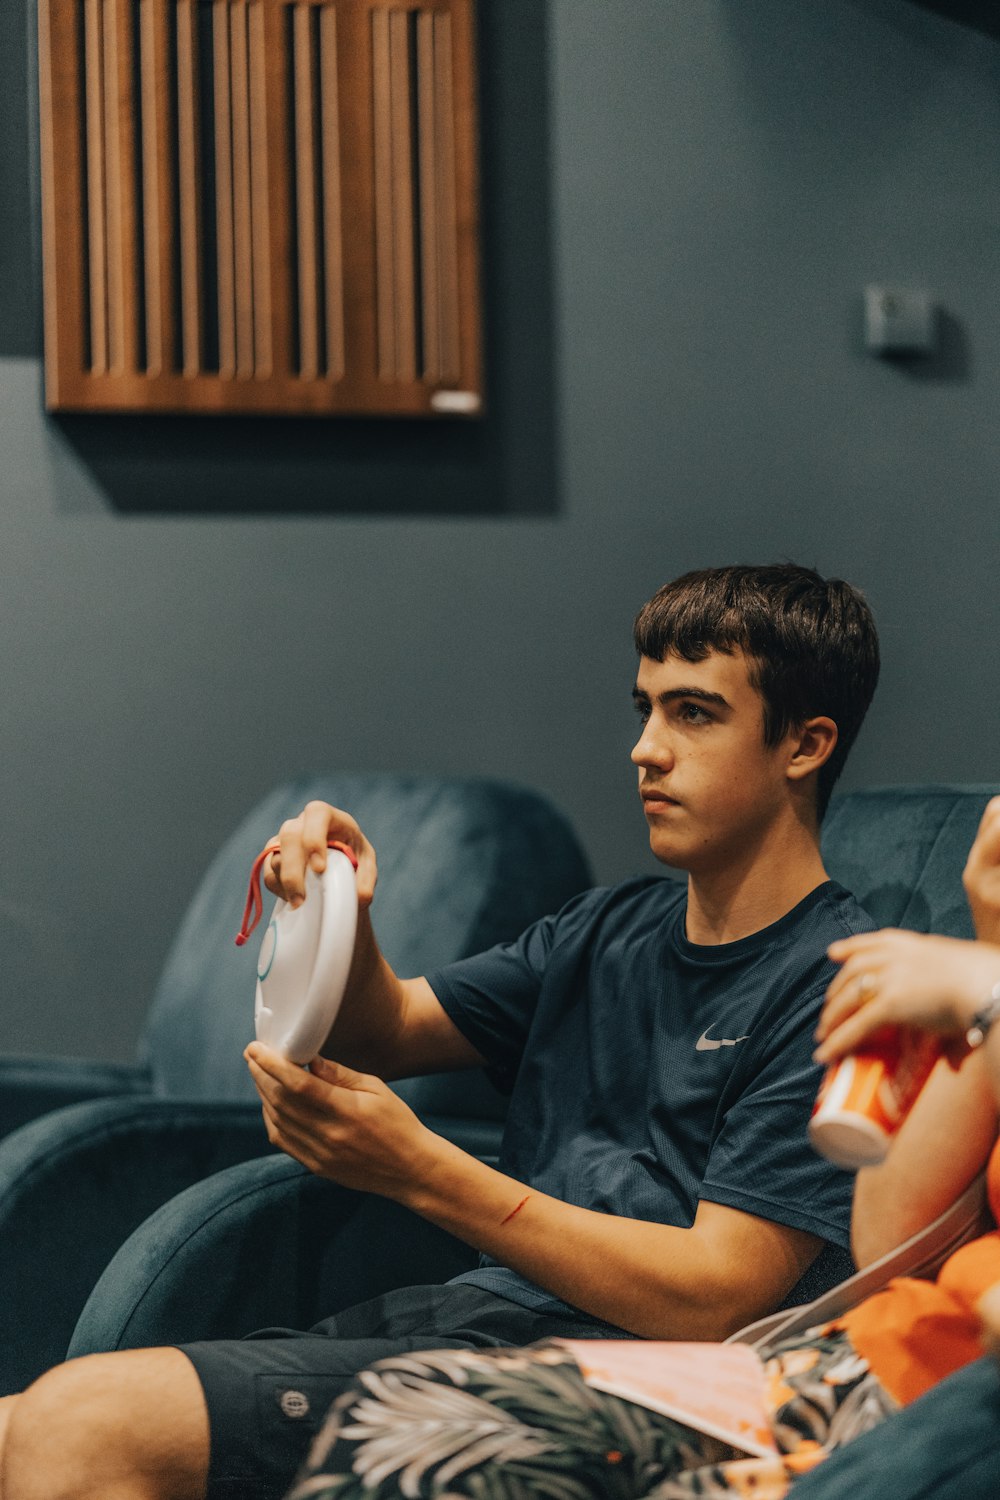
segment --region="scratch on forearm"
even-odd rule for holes
[[[520,1211],[529,1200],[530,1194],[525,1196],[501,1222],[502,1227],[511,1221]]]

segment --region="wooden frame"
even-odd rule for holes
[[[476,414],[482,397],[478,227],[478,181],[473,0],[39,0],[46,402],[51,411]]]

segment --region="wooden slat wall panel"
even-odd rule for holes
[[[396,326],[392,174],[392,100],[390,12],[380,6],[372,12],[372,44],[375,241],[376,307],[378,338],[378,371],[383,380],[391,380],[395,377],[396,359]]]
[[[450,129],[454,161],[453,185],[456,243],[453,284],[456,290],[457,352],[455,379],[447,378],[444,384],[466,389],[474,396],[482,388],[482,340],[479,303],[480,258],[479,245],[479,190],[477,142],[479,130],[474,72],[475,43],[473,6],[459,5],[443,9],[450,34],[452,63]],[[466,409],[474,410],[474,399]]]
[[[338,75],[337,14],[334,6],[328,5],[321,8],[319,20],[320,51],[322,171],[326,337],[326,372],[331,378],[341,379],[345,372],[343,269],[341,190],[341,143]]]
[[[266,42],[263,7],[255,4],[249,12],[249,104],[250,128],[254,370],[259,380],[270,377],[273,365],[272,334],[271,269],[269,225],[267,98],[266,83]]]
[[[392,206],[392,239],[394,346],[393,379],[409,381],[417,378],[416,321],[417,316],[415,274],[413,148],[411,125],[411,58],[409,12],[394,8],[390,13],[390,60],[391,153],[390,186]]]
[[[427,413],[477,409],[480,388],[474,63],[471,0],[39,0],[46,295],[47,400],[57,409]],[[56,65],[56,48],[71,55],[71,66]]]
[[[311,8],[300,1],[294,7],[293,33],[295,108],[295,172],[297,215],[299,327],[299,373],[306,380],[317,378],[320,366],[319,355],[320,264],[317,239],[316,192],[317,169],[314,126],[315,111]]]
[[[419,129],[419,162],[421,217],[421,250],[424,372],[430,378],[438,378],[441,370],[440,309],[439,305],[440,281],[438,246],[437,187],[438,161],[435,130],[436,99],[435,84],[435,15],[425,12],[417,17],[417,94]]]
[[[457,230],[455,192],[455,133],[452,58],[452,34],[449,14],[434,15],[434,116],[435,154],[438,167],[433,186],[436,211],[440,361],[438,370],[439,378],[448,381],[457,380],[460,368],[459,347],[459,292]]]
[[[199,148],[199,78],[196,39],[196,0],[177,0],[178,164],[180,214],[180,251],[182,368],[185,376],[192,377],[200,374],[202,366],[201,167]]]
[[[221,378],[230,379],[235,375],[237,366],[236,343],[236,269],[233,177],[233,98],[229,0],[213,0],[213,60],[215,127],[215,162],[218,288],[219,370]]]
[[[251,203],[250,112],[248,11],[246,5],[234,4],[230,6],[233,131],[233,202],[236,303],[236,372],[238,377],[246,378],[254,375],[253,254]]]
[[[375,152],[373,148],[376,127],[373,96],[375,60],[373,9],[362,5],[335,6],[338,44],[338,112],[341,140],[341,194],[345,367],[345,377],[338,387],[345,395],[352,385],[365,393],[367,409],[382,410],[372,398],[373,391],[381,398],[387,389],[379,374],[381,355],[379,340],[379,281],[376,246]]]
[[[77,27],[84,21],[77,11],[52,13],[47,3],[39,6],[39,72],[42,238],[48,250],[43,259],[43,295],[46,360],[46,398],[53,408],[79,398],[80,383],[91,380],[90,287],[88,272],[86,178],[86,88],[84,51]],[[68,122],[70,129],[60,132],[59,122]],[[75,211],[65,211],[67,201],[75,206]]]
[[[106,238],[104,63],[104,33],[102,0],[85,0],[86,131],[88,210],[89,274],[91,369],[96,376],[105,373],[109,368],[108,329],[108,256]]]
[[[140,72],[144,233],[143,237],[146,317],[146,372],[152,379],[173,369],[173,342],[172,259],[176,230],[174,221],[171,158],[167,0],[139,0]]]
[[[272,384],[285,390],[293,376],[293,350],[298,341],[293,328],[294,306],[291,271],[292,243],[291,227],[294,205],[291,183],[291,162],[292,142],[289,131],[290,102],[288,90],[287,43],[287,6],[272,5],[260,8],[263,43],[264,86],[267,103],[266,138],[267,145],[266,178],[268,270]]]
[[[104,0],[106,174],[109,364],[113,374],[132,376],[138,371],[139,317],[137,294],[139,279],[137,224],[135,121],[137,81],[133,76],[133,22],[131,0]]]

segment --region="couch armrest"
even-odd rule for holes
[[[325,1316],[401,1285],[439,1283],[475,1265],[476,1252],[390,1200],[342,1188],[316,1177],[285,1156],[273,1156],[238,1165],[192,1187],[154,1213],[120,1249],[93,1290],[71,1340],[68,1355],[218,1338],[235,1338],[261,1327],[307,1328]]]
[[[134,1229],[164,1202],[203,1177],[269,1149],[258,1105],[204,1104],[138,1098],[72,1105],[23,1127],[0,1144],[0,1395],[16,1391],[63,1357],[82,1306],[108,1262]]]
[[[151,1086],[149,1074],[144,1068],[129,1064],[118,1065],[72,1058],[0,1055],[0,1137],[51,1111],[76,1103],[99,1099],[149,1093]]]

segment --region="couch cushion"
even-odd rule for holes
[[[961,881],[962,871],[987,801],[1000,790],[998,786],[933,784],[892,787],[855,791],[833,799],[824,822],[822,844],[829,874],[853,892],[878,925],[971,938],[973,929]]]

